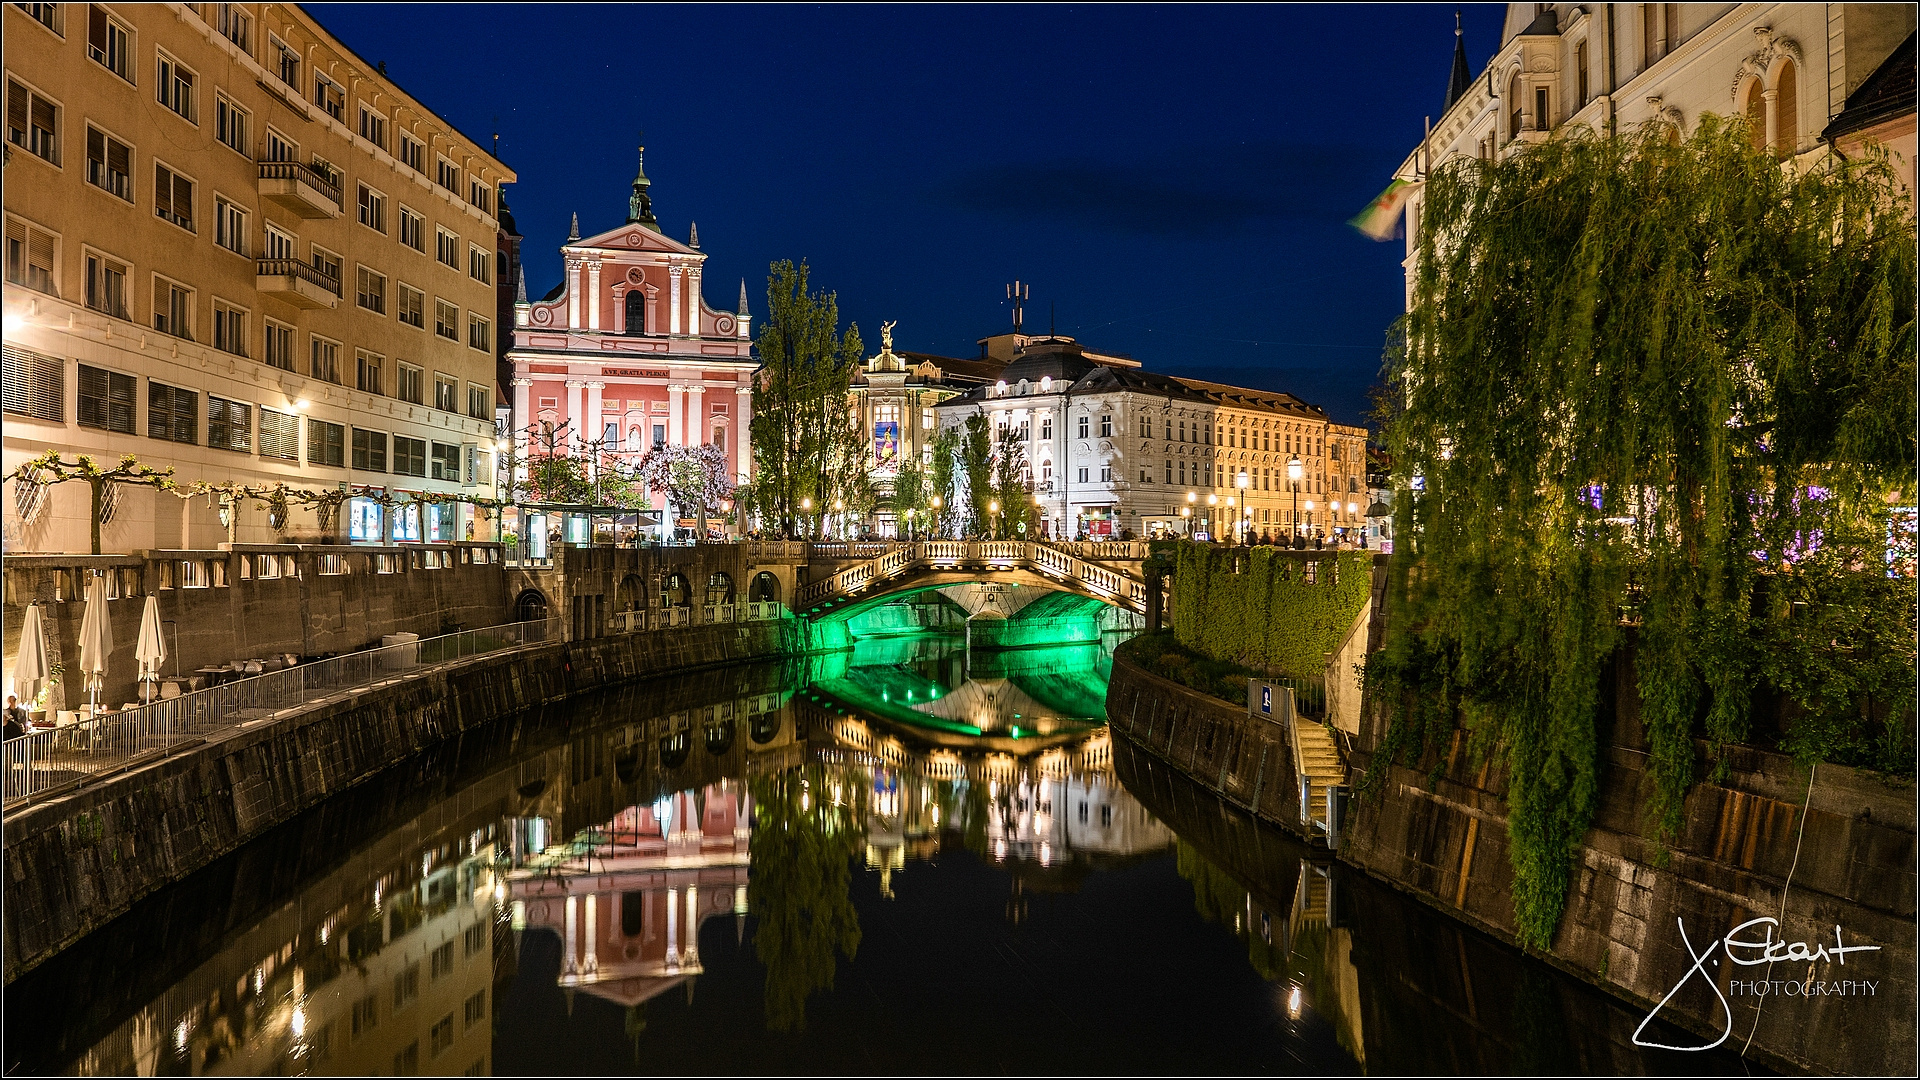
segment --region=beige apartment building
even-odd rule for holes
[[[231,536],[241,542],[329,538],[373,542],[490,539],[491,521],[458,498],[493,496],[495,337],[499,193],[514,173],[344,46],[298,7],[279,4],[17,4],[4,5],[7,141],[5,145],[4,527],[7,550],[87,551],[91,519],[88,484],[21,485],[12,472],[45,450],[174,469],[182,489],[199,481],[346,493],[333,521],[297,501],[283,523],[251,499],[238,506]],[[207,548],[230,538],[215,501],[121,485],[102,530],[103,550]]]

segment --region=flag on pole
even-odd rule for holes
[[[1377,241],[1385,241],[1402,237],[1403,208],[1415,185],[1407,181],[1397,179],[1365,209],[1347,222],[1364,234]]]

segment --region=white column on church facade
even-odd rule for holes
[[[568,391],[566,419],[572,422],[568,442],[571,446],[578,446],[584,436],[584,416],[583,393],[586,383],[582,380],[567,380],[566,385]]]
[[[751,388],[744,386],[736,387],[736,403],[732,425],[737,484],[743,484],[748,481],[751,462],[750,433],[751,411]]]
[[[600,438],[604,430],[603,398],[604,382],[598,381],[587,381],[586,421],[582,429],[582,440],[591,440]]]
[[[687,333],[691,336],[699,336],[702,332],[701,307],[701,267],[691,266],[686,270],[687,290]]]
[[[683,267],[675,265],[668,268],[670,285],[669,306],[669,325],[668,334],[677,336],[681,334],[681,304]]]
[[[613,313],[614,333],[623,334],[627,333],[625,296],[629,288],[623,284],[616,284],[613,288]]]
[[[597,330],[602,329],[601,314],[601,261],[597,258],[590,258],[587,262],[588,292],[588,327]]]
[[[533,380],[525,378],[516,378],[512,380],[513,392],[513,430],[522,431],[533,423],[530,408],[530,390]]]
[[[683,434],[683,397],[686,387],[679,384],[672,384],[668,386],[669,403],[667,444],[673,446],[686,446]]]
[[[688,397],[687,406],[687,445],[697,446],[707,441],[708,435],[706,426],[707,420],[703,403],[703,396],[707,387],[699,383],[687,386]]]
[[[568,328],[578,328],[581,324],[580,298],[581,294],[580,279],[581,259],[570,257],[565,260],[566,284],[568,295]]]

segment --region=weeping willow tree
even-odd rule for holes
[[[1382,424],[1399,473],[1398,528],[1405,552],[1393,568],[1391,638],[1366,675],[1394,712],[1367,782],[1375,785],[1391,762],[1430,762],[1461,727],[1477,760],[1489,754],[1507,773],[1516,922],[1524,944],[1547,949],[1564,907],[1573,855],[1596,809],[1603,673],[1616,654],[1631,661],[1649,744],[1646,827],[1658,850],[1675,835],[1699,767],[1724,770],[1723,748],[1748,737],[1756,701],[1787,701],[1785,746],[1809,760],[1873,751],[1911,771],[1914,581],[1887,569],[1890,507],[1911,498],[1915,463],[1914,212],[1883,156],[1825,160],[1800,173],[1753,149],[1741,122],[1705,117],[1690,139],[1661,124],[1618,136],[1570,135],[1495,161],[1454,161],[1428,179],[1412,301],[1388,358]]]

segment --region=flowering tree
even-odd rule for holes
[[[665,492],[667,500],[663,521],[676,518],[680,509],[691,508],[698,519],[698,536],[705,538],[708,510],[717,508],[718,501],[733,497],[735,485],[729,476],[729,465],[726,453],[716,446],[707,444],[696,446],[658,446],[645,454],[634,471],[649,489]]]

